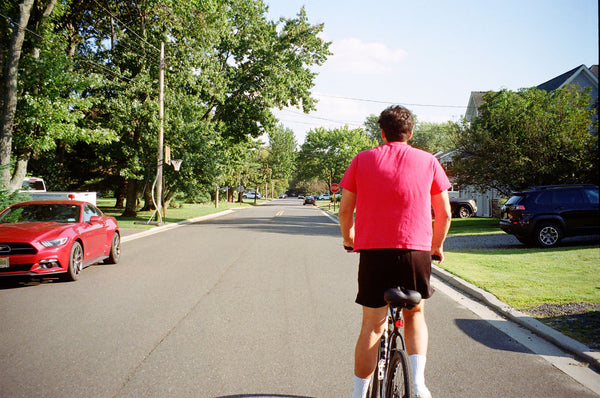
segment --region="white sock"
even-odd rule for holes
[[[360,378],[355,375],[354,376],[354,390],[353,394],[350,398],[366,398],[366,396],[368,389],[370,381],[370,379],[364,379]]]
[[[416,392],[418,393],[421,390],[426,390],[424,371],[425,373],[426,356],[422,355],[410,355],[409,358],[411,364],[413,375],[413,380]]]

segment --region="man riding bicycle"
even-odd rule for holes
[[[344,245],[360,253],[357,302],[363,309],[362,325],[355,351],[355,369],[353,398],[364,398],[376,365],[378,343],[386,324],[387,306],[382,294],[387,288],[399,286],[419,292],[425,300],[433,294],[430,281],[432,255],[439,256],[443,262],[443,244],[452,219],[447,190],[451,187],[448,177],[435,157],[428,153],[412,147],[406,143],[412,137],[414,124],[412,113],[404,107],[395,106],[383,110],[379,119],[384,145],[360,153],[353,159],[340,184],[344,188],[339,213],[340,224]],[[417,397],[432,397],[423,380],[428,343],[428,331],[425,319],[424,300],[412,310],[404,310],[406,345],[413,371],[413,377]],[[432,229],[431,207],[434,211],[435,221]]]

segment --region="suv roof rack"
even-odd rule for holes
[[[532,186],[527,188],[527,190],[541,190],[545,189],[564,188],[585,187],[597,187],[596,185],[590,184],[564,184],[560,185],[552,185]]]

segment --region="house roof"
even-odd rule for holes
[[[581,65],[554,78],[537,86],[538,89],[546,91],[552,91],[563,87],[567,85],[580,73],[588,73],[594,75],[598,80],[598,65],[594,65],[589,70],[585,65]],[[595,67],[595,74],[591,69]]]
[[[471,91],[471,96],[473,103],[474,104],[469,104],[469,106],[474,106],[477,110],[483,103],[483,95],[488,92],[484,91],[473,91],[472,93]]]

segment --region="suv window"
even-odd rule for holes
[[[587,188],[582,191],[590,203],[595,204],[599,204],[599,189]]]
[[[518,203],[522,198],[522,196],[514,195],[516,196],[511,196],[507,202],[504,204],[507,206],[513,205]]]
[[[584,202],[584,201],[579,190],[565,189],[558,189],[554,191],[554,203],[567,204],[580,203]]]

